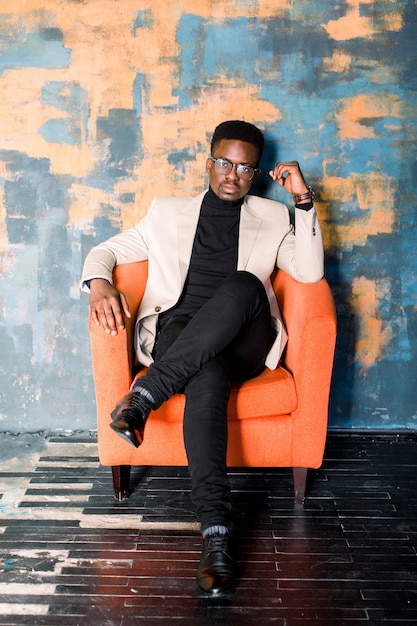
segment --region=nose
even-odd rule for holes
[[[239,180],[239,176],[237,174],[237,165],[235,164],[233,164],[232,168],[228,174],[226,176],[227,179],[230,180],[235,181]]]

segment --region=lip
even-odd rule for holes
[[[232,194],[238,192],[239,192],[239,187],[235,186],[236,185],[225,184],[223,185],[221,185],[220,188],[226,193]]]

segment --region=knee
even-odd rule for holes
[[[245,270],[238,270],[229,276],[225,284],[229,290],[235,288],[238,293],[246,293],[250,295],[256,296],[265,294],[265,289],[261,280],[255,275]]]

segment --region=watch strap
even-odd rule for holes
[[[297,194],[293,195],[293,199],[295,203],[295,204],[299,204],[302,201],[306,200],[310,200],[312,201],[314,199],[315,195],[314,189],[310,186],[308,186],[308,191],[302,194]]]

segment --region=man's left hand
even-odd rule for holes
[[[292,161],[290,162],[281,162],[277,163],[274,169],[269,172],[270,176],[282,186],[290,193],[299,195],[308,192],[308,188],[298,162],[296,161]]]

